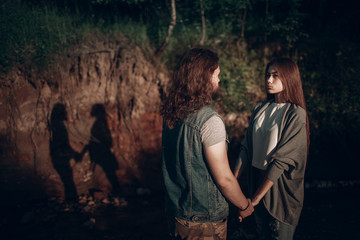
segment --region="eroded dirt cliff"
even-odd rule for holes
[[[14,201],[44,197],[73,198],[83,194],[90,194],[104,197],[110,194],[129,194],[136,189],[150,189],[155,187],[152,180],[159,179],[161,136],[161,128],[162,122],[159,110],[163,90],[168,80],[168,72],[151,57],[151,51],[139,47],[124,37],[101,37],[88,39],[85,44],[73,47],[66,55],[57,57],[49,69],[41,74],[33,74],[29,71],[17,70],[1,79],[0,115],[0,142],[1,146],[0,177],[1,188],[6,196],[2,201]]]

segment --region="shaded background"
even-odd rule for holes
[[[221,97],[213,104],[224,118],[231,141],[229,157],[231,165],[237,155],[251,109],[257,101],[264,99],[263,84],[265,64],[274,56],[292,57],[298,64],[301,72],[310,121],[311,133],[310,155],[306,175],[306,197],[303,216],[298,229],[297,239],[356,239],[360,235],[355,231],[358,224],[359,176],[358,171],[360,163],[357,151],[360,122],[359,99],[360,95],[359,22],[359,5],[357,1],[264,0],[182,1],[126,0],[81,0],[65,1],[47,0],[10,1],[0,0],[0,66],[1,70],[0,135],[0,182],[2,215],[0,225],[5,234],[13,234],[20,239],[42,239],[54,235],[61,239],[85,238],[120,239],[165,238],[165,220],[163,212],[160,160],[161,118],[158,108],[166,94],[172,69],[180,54],[192,46],[205,46],[219,53],[221,63]],[[253,219],[239,225],[231,214],[229,225],[230,239],[255,239]]]

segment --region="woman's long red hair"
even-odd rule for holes
[[[307,149],[309,153],[310,136],[309,121],[303,90],[301,78],[299,69],[296,63],[292,60],[288,58],[276,58],[267,64],[265,75],[265,81],[267,81],[267,76],[269,67],[273,66],[277,73],[283,85],[284,89],[281,93],[278,94],[277,101],[280,103],[284,103],[288,102],[296,104],[303,108],[306,112],[306,121],[307,143]],[[267,99],[275,99],[275,95],[267,93]]]

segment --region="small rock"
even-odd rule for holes
[[[86,206],[82,209],[86,212],[90,212],[91,211],[91,207],[87,205],[88,206]]]
[[[116,197],[114,199],[114,205],[118,207],[123,207],[128,205],[128,203],[124,198],[120,198]]]
[[[109,199],[107,198],[106,198],[102,200],[102,203],[106,204],[110,204],[111,203]]]

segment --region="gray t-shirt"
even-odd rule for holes
[[[202,142],[204,147],[209,147],[223,141],[226,141],[226,131],[225,126],[223,121],[218,115],[214,115],[205,122],[202,127],[200,131],[201,141]]]

